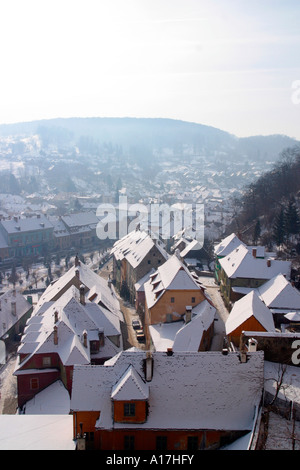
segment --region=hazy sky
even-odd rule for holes
[[[300,0],[50,0],[0,0],[0,123],[6,123],[58,117],[110,117],[163,117],[190,121],[214,126],[239,136],[281,133],[300,139]]]

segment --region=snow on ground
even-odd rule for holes
[[[300,450],[300,422],[296,421],[294,429],[293,431],[293,420],[287,420],[279,415],[272,412],[269,414],[268,435],[265,446],[265,450],[293,450],[293,443],[294,445],[294,450]],[[293,441],[293,433],[295,438]]]

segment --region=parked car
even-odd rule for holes
[[[136,319],[133,319],[132,322],[132,327],[137,330],[137,329],[141,329],[141,325],[140,320]]]
[[[145,337],[144,332],[142,329],[137,329],[136,332],[136,337],[139,342],[141,342],[145,341]]]

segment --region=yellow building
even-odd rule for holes
[[[146,324],[150,325],[181,320],[187,311],[187,307],[194,307],[206,299],[203,288],[198,280],[179,259],[177,255],[173,255],[151,275],[149,280],[145,285],[145,314]]]

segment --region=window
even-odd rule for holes
[[[48,367],[51,366],[51,357],[43,357],[43,365],[44,367]]]
[[[161,451],[163,451],[167,450],[167,436],[157,436],[156,439],[156,450]]]
[[[192,451],[198,450],[198,436],[188,436],[187,445],[187,450]]]
[[[174,303],[175,302],[175,298],[173,297],[171,297],[171,303]]]
[[[191,300],[192,303],[195,303],[195,297],[192,297]]]
[[[134,436],[130,435],[125,435],[124,438],[124,450],[134,450]]]
[[[124,406],[124,416],[129,417],[135,416],[135,403],[125,403]]]
[[[37,378],[31,378],[30,381],[30,388],[31,390],[35,390],[39,389],[39,379]]]

